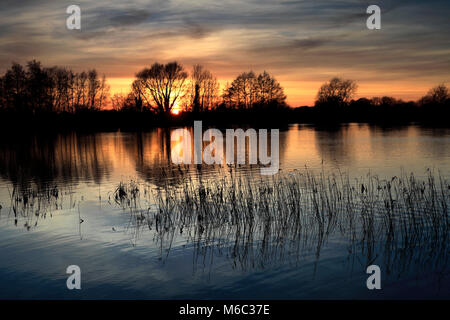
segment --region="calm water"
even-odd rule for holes
[[[170,131],[160,129],[144,133],[126,133],[68,134],[20,137],[2,137],[0,143],[0,290],[0,298],[29,299],[41,298],[186,299],[255,298],[306,299],[343,298],[347,299],[450,298],[450,270],[447,252],[431,258],[428,264],[422,258],[420,244],[414,249],[417,255],[405,257],[402,253],[405,248],[398,248],[390,270],[383,270],[382,291],[367,290],[364,253],[349,252],[347,237],[338,232],[329,236],[319,247],[315,238],[281,254],[278,243],[272,244],[270,254],[234,255],[229,253],[233,243],[202,243],[182,234],[161,239],[154,230],[141,227],[129,207],[115,203],[113,194],[119,183],[134,181],[140,186],[142,197],[140,208],[151,208],[154,204],[146,194],[166,184],[177,188],[186,181],[216,181],[222,177],[235,173],[259,181],[259,168],[245,165],[231,168],[202,166],[182,167],[170,165]],[[414,126],[391,128],[352,124],[329,130],[295,125],[280,133],[280,155],[281,175],[307,168],[313,172],[344,172],[354,178],[365,177],[369,172],[385,179],[413,172],[417,179],[427,179],[428,169],[450,181],[450,129],[433,129]],[[69,291],[66,287],[66,267],[77,264],[82,269],[82,291]],[[384,267],[386,257],[375,251],[373,263]],[[14,207],[12,194],[22,194],[21,202]],[[259,239],[255,239],[252,248],[258,248]]]

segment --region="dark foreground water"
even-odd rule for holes
[[[337,178],[337,187],[333,190],[333,180],[325,178],[323,185],[309,181],[303,176],[286,184],[276,182],[277,177],[261,178],[258,168],[246,165],[230,168],[202,166],[178,167],[170,163],[170,132],[160,129],[145,133],[66,134],[0,138],[0,299],[103,299],[261,299],[367,299],[450,298],[450,268],[448,264],[448,195],[450,175],[450,130],[414,127],[388,128],[353,124],[329,130],[305,126],[293,126],[280,134],[280,178],[303,173],[306,166],[312,175]],[[369,291],[366,286],[366,267],[371,264],[379,265],[382,271],[382,291]],[[78,264],[82,273],[82,291],[68,291],[66,267]],[[383,188],[388,181],[396,186],[395,199],[388,200],[393,209],[383,201],[390,198]],[[269,202],[266,215],[250,214],[254,208],[260,209],[265,201]],[[203,211],[214,212],[214,221],[206,222]],[[125,196],[116,192],[120,182],[124,183]],[[203,197],[199,185],[206,185],[209,193]],[[237,200],[230,188],[240,190]],[[372,189],[359,191],[361,183]],[[409,180],[410,173],[414,174],[416,185]],[[198,207],[191,203],[192,199],[203,203]],[[348,185],[356,186],[354,191],[345,190]],[[133,187],[140,191],[133,199]],[[219,204],[212,201],[219,198],[226,201]],[[340,178],[349,176],[349,185]],[[221,212],[231,218],[220,218]],[[354,199],[344,199],[350,193]]]

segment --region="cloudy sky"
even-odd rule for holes
[[[211,70],[223,84],[231,80],[241,72],[251,70],[258,72],[266,70],[275,75],[285,88],[291,106],[311,105],[320,84],[334,76],[339,76],[356,80],[359,84],[359,96],[391,95],[403,99],[416,99],[425,94],[428,88],[440,83],[450,84],[450,1],[446,0],[249,0],[133,0],[129,1],[105,0],[2,0],[0,15],[0,73],[4,72],[13,61],[23,63],[32,59],[40,60],[45,66],[57,65],[70,67],[77,71],[94,67],[108,77],[112,92],[127,92],[136,71],[157,61],[162,62],[177,60],[190,69],[193,64],[201,63]],[[368,30],[366,26],[366,9],[371,4],[378,4],[382,11],[382,30]],[[66,8],[74,3],[81,7],[81,31],[66,29]]]

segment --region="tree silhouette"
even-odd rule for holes
[[[93,70],[76,74],[69,70],[57,67],[47,68],[42,67],[40,62],[34,60],[27,63],[26,70],[20,64],[14,63],[11,67],[0,80],[0,97],[1,109],[17,112],[34,114],[45,112],[52,112],[56,113],[65,112],[73,112],[84,109],[95,110],[101,109],[106,103],[109,92],[109,87],[106,82],[106,78],[99,79],[97,72]]]
[[[11,69],[7,70],[6,74],[5,74],[3,79],[4,89],[3,91],[5,104],[3,108],[22,112],[27,111],[25,105],[27,93],[26,91],[27,87],[27,82],[26,73],[21,64],[13,63]]]
[[[240,108],[247,109],[258,106],[276,105],[277,106],[285,105],[286,96],[283,89],[277,80],[265,71],[257,77],[252,70],[249,72],[245,72],[239,75],[224,91],[223,98],[225,104],[232,108]]]
[[[245,72],[241,74],[233,81],[229,87],[225,89],[224,96],[224,100],[230,102],[230,107],[247,109],[251,107],[255,101],[256,83],[256,77],[252,70],[249,72]]]
[[[169,114],[185,92],[185,83],[188,76],[183,67],[176,62],[171,62],[165,65],[158,63],[154,63],[150,68],[146,68],[136,74],[137,80],[137,87],[156,104],[158,111],[163,114]]]
[[[329,106],[344,106],[349,104],[352,98],[356,93],[358,87],[356,83],[352,80],[346,80],[336,77],[328,82],[322,85],[317,94],[316,106],[320,107]]]
[[[191,77],[188,99],[188,103],[190,103],[193,108],[193,112],[201,112],[205,110],[213,109],[217,101],[219,86],[217,78],[213,76],[211,72],[207,70],[201,65],[194,65]]]
[[[265,71],[259,75],[256,83],[257,87],[257,93],[256,100],[257,98],[257,103],[263,106],[268,105],[276,105],[280,106],[285,104],[286,96],[283,89],[278,81],[268,73]]]
[[[223,91],[222,102],[218,107],[218,80],[201,65],[195,65],[189,78],[182,65],[175,62],[164,64],[154,63],[151,67],[141,70],[132,84],[130,92],[125,94],[116,94],[109,100],[109,88],[105,76],[101,77],[95,69],[76,73],[68,68],[54,67],[43,67],[40,62],[33,60],[23,66],[15,62],[0,78],[0,114],[6,126],[10,125],[14,127],[19,121],[40,126],[47,120],[51,123],[60,118],[63,127],[67,124],[98,127],[99,121],[103,121],[106,127],[119,127],[146,126],[150,122],[156,125],[160,119],[166,124],[176,123],[180,124],[193,118],[189,115],[175,118],[167,117],[175,107],[196,112],[215,111],[205,113],[204,118],[214,123],[235,123],[237,113],[242,123],[262,120],[266,115],[266,111],[259,113],[259,109],[270,110],[270,120],[288,123],[292,121],[331,122],[359,121],[376,122],[397,122],[419,121],[431,123],[445,122],[450,111],[450,90],[443,83],[433,88],[418,102],[402,100],[387,96],[352,100],[358,87],[354,81],[334,78],[322,85],[317,94],[316,108],[303,107],[294,109],[286,108],[286,96],[280,83],[266,71],[258,75],[251,71],[239,74]],[[118,112],[91,112],[102,110],[110,100],[114,111],[133,111],[119,114]],[[321,109],[321,107],[345,107],[347,108]],[[223,113],[229,109],[236,109],[237,112]],[[53,116],[62,113],[66,114],[61,118]],[[155,113],[165,115],[160,118]],[[251,112],[238,112],[251,109]],[[65,113],[78,114],[73,116]]]
[[[53,88],[54,82],[52,71],[47,69],[43,69],[40,62],[34,60],[27,63],[27,68],[26,79],[26,93],[25,93],[27,100],[28,108],[33,109],[38,112],[44,111],[45,112],[50,112],[54,111],[53,96],[54,92]]]
[[[444,104],[449,98],[450,100],[450,94],[449,89],[444,85],[446,84],[440,84],[433,88],[428,91],[427,95],[422,98],[421,100],[422,104]]]

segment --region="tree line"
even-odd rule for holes
[[[418,107],[427,106],[433,107],[448,106],[450,105],[450,91],[445,84],[440,84],[430,89],[427,94],[417,101],[406,101],[387,96],[379,97],[354,99],[357,92],[358,86],[356,81],[335,77],[321,86],[318,92],[315,103],[315,107],[321,109],[327,109],[331,108],[335,109],[341,107],[365,107],[370,106],[376,108],[402,106]]]
[[[14,62],[0,79],[0,111],[11,111],[25,114],[48,113],[76,113],[82,111],[100,111],[110,104],[116,111],[146,111],[156,114],[170,114],[177,110],[189,111],[195,113],[216,110],[229,110],[286,109],[286,96],[283,88],[276,78],[267,72],[256,74],[252,71],[239,74],[231,83],[227,83],[220,93],[219,81],[211,72],[201,65],[194,65],[190,72],[177,62],[171,62],[164,64],[156,63],[139,71],[136,75],[129,93],[110,95],[105,75],[100,76],[95,69],[79,72],[75,72],[68,68],[58,67],[43,67],[40,62],[34,60],[27,63],[25,67]],[[443,84],[434,87],[422,98],[418,101],[405,102],[388,96],[380,97],[355,99],[358,87],[355,81],[335,77],[321,86],[318,91],[315,103],[316,110],[338,110],[344,108],[351,109],[378,108],[400,106],[418,107],[423,106],[450,106],[449,89]]]
[[[4,75],[0,77],[0,109],[4,111],[11,111],[23,113],[47,113],[74,112],[82,110],[99,110],[105,106],[108,102],[109,96],[109,88],[107,84],[105,76],[100,77],[95,69],[77,73],[67,68],[57,67],[43,67],[40,62],[34,60],[27,63],[25,67],[17,63],[13,63],[10,69],[7,70]]]
[[[251,71],[242,73],[230,84],[225,87],[221,95],[219,94],[220,86],[218,80],[211,72],[200,65],[194,65],[190,74],[185,70],[183,66],[175,62],[165,64],[155,63],[149,68],[145,68],[137,73],[130,93],[126,95],[116,94],[112,97],[113,108],[117,110],[126,109],[150,110],[162,114],[169,114],[177,107],[185,111],[200,112],[226,108],[231,109],[248,109],[267,106],[280,107],[286,106],[286,96],[283,89],[278,81],[266,71],[258,75]]]

